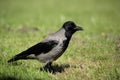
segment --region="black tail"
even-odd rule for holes
[[[8,60],[8,63],[16,61],[22,59],[27,59],[28,54],[27,54],[24,52],[21,53],[13,57],[12,59]]]
[[[9,60],[8,59],[8,63],[13,62],[17,60],[18,60],[18,59],[14,57],[15,58],[13,58]]]

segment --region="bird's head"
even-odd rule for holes
[[[72,21],[68,21],[64,23],[63,26],[63,27],[66,31],[67,32],[71,34],[72,34],[77,31],[83,30],[83,28],[79,26],[78,26]]]

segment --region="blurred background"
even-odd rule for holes
[[[60,79],[67,80],[99,80],[120,80],[120,44],[120,1],[118,0],[0,0],[0,79],[3,80],[12,79],[16,80],[19,79],[23,80],[27,79],[28,80],[42,79],[46,80],[51,79],[57,80],[55,79],[62,80]],[[48,35],[58,30],[63,24],[63,23],[67,21],[73,21],[78,25],[83,27],[85,31],[79,32],[77,32],[73,37],[71,42],[70,43],[69,47],[63,56],[58,60],[54,63],[56,64],[63,65],[68,64],[71,66],[67,69],[65,69],[65,72],[58,74],[54,76],[50,74],[44,72],[40,72],[38,71],[40,66],[44,66],[42,64],[36,61],[19,61],[13,65],[17,65],[15,66],[7,64],[7,60],[16,54],[41,41],[42,40]],[[25,73],[26,75],[23,74]]]
[[[26,26],[38,26],[41,28],[47,27],[48,30],[53,28],[58,29],[59,26],[60,28],[62,24],[66,21],[70,20],[74,21],[80,25],[85,27],[87,31],[93,33],[95,32],[100,33],[98,32],[105,31],[114,33],[118,32],[112,28],[114,27],[118,28],[117,30],[119,30],[119,18],[120,20],[119,9],[119,1],[117,0],[100,0],[102,1],[96,0],[72,0],[68,1],[60,0],[62,1],[56,0],[50,0],[52,1],[47,0],[43,1],[45,0],[19,0],[0,0],[0,25],[3,26],[19,27]],[[92,29],[90,28],[96,29],[99,31],[91,30]],[[117,25],[118,27],[116,27]]]

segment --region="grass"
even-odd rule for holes
[[[119,21],[120,23],[120,9],[119,11],[120,5],[119,6],[120,1],[118,0],[68,0],[70,1],[64,0],[0,0],[0,80],[36,80],[120,80],[120,26]],[[53,65],[58,65],[58,67],[61,67],[65,70],[61,73],[58,72],[56,75],[42,71],[38,70],[45,64],[40,63],[36,60],[22,61],[15,62],[14,64],[8,64],[7,61],[9,59],[16,54],[17,54],[42,40],[48,35],[56,31],[61,27],[64,22],[70,20],[71,20],[82,26],[84,29],[84,31],[75,33],[73,36],[69,46],[67,50]]]

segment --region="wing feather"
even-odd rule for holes
[[[42,53],[46,54],[48,52],[58,45],[59,41],[53,40],[52,40],[45,42],[41,42],[31,47],[24,51],[19,54],[18,54],[11,59],[7,61],[10,62],[11,62],[21,59],[31,59],[32,57],[31,58],[29,57],[30,58],[26,57],[32,54],[37,55],[38,55]]]

